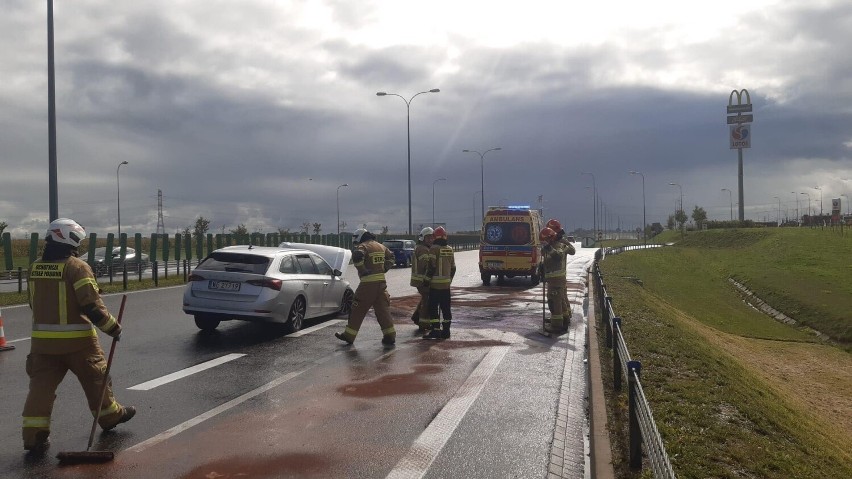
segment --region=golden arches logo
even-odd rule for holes
[[[751,104],[749,92],[745,89],[743,89],[738,91],[734,90],[730,93],[729,98],[729,106],[734,106],[733,99],[736,94],[737,101],[736,105]],[[746,102],[744,103],[742,102],[743,96],[745,96]]]

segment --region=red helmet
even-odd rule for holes
[[[544,241],[549,243],[555,240],[557,235],[555,231],[548,227],[541,230],[539,237],[540,240]]]
[[[555,219],[551,219],[547,222],[546,227],[556,232],[560,231],[562,229],[561,225],[559,221]]]
[[[442,239],[446,240],[448,238],[447,233],[444,227],[442,226],[437,227],[439,228],[434,229],[433,237],[436,241],[438,239]]]

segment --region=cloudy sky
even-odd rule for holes
[[[349,231],[363,224],[402,233],[408,229],[408,149],[406,119],[410,112],[412,221],[416,230],[433,216],[454,231],[471,229],[480,222],[481,159],[476,153],[499,147],[484,156],[485,204],[542,204],[546,216],[559,218],[567,229],[592,226],[594,186],[612,227],[637,228],[643,221],[643,180],[647,221],[664,223],[682,197],[685,211],[701,205],[714,220],[737,216],[737,150],[730,149],[726,110],[731,90],[748,89],[753,106],[752,147],[744,150],[745,218],[760,220],[805,213],[808,202],[815,211],[852,190],[852,4],[848,1],[538,1],[150,0],[143,2],[79,0],[54,2],[59,213],[100,234],[116,231],[119,185],[122,232],[153,233],[157,225],[158,190],[162,191],[164,226],[171,235],[205,216],[216,233],[244,224],[252,231],[297,230],[303,222],[321,223],[323,233],[336,232],[337,211]],[[0,0],[0,218],[15,235],[45,229],[49,214],[46,1]],[[413,96],[437,87],[441,92]]]

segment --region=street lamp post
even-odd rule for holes
[[[596,242],[597,236],[597,202],[596,183],[594,174],[589,172],[581,172],[582,175],[591,175],[593,182],[592,190],[593,188],[593,235]]]
[[[809,193],[805,192],[801,192],[800,194],[807,195],[808,199],[808,208],[807,213],[810,218],[811,206],[811,201]],[[811,222],[809,217],[809,223]]]
[[[441,91],[436,88],[428,91],[419,92],[408,99],[396,93],[378,92],[375,94],[378,96],[396,96],[402,99],[406,103],[407,111],[407,127],[408,161],[408,234],[412,235],[412,210],[411,187],[411,153],[410,130],[410,104],[416,96],[426,93],[436,93]]]
[[[440,178],[433,181],[432,190],[432,225],[435,226],[435,184],[439,181],[446,181],[446,178]]]
[[[683,193],[681,185],[674,183],[670,182],[669,185],[676,186],[679,188],[680,192],[680,201],[679,205],[680,211],[683,211]]]
[[[801,226],[801,218],[799,214],[799,206],[798,197],[797,193],[795,191],[791,192],[793,194],[796,201],[796,222],[798,226]]]
[[[481,194],[482,192],[481,190],[479,191],[474,192],[473,197],[473,207],[472,205],[473,211],[473,221],[474,223],[472,232],[477,230],[477,225],[475,211],[475,198],[477,194]]]
[[[730,218],[732,222],[733,220],[733,210],[732,191],[727,188],[722,188],[721,191],[726,191],[729,193],[730,209]]]
[[[493,151],[497,151],[501,150],[500,146],[495,148],[492,148],[481,153],[478,151],[465,149],[461,152],[468,152],[475,153],[479,155],[481,160],[481,193],[482,191],[481,200],[481,214],[484,219],[484,157],[488,152]]]
[[[643,223],[642,227],[643,237],[643,243],[647,246],[646,223],[646,218],[645,195],[645,187],[644,176],[641,172],[635,171],[630,171],[631,175],[639,174],[642,178],[643,205]]]
[[[118,233],[118,237],[120,242],[121,234],[120,207],[120,188],[119,173],[121,165],[127,165],[129,161],[123,161],[117,165],[117,171],[116,175],[117,179],[117,213]]]
[[[821,187],[818,186],[813,188],[820,191],[820,217],[824,216],[823,215],[823,204],[822,191]]]
[[[337,187],[337,204],[336,202],[337,208],[337,238],[338,248],[340,245],[340,218],[339,195],[339,191],[341,187],[347,187],[350,185],[346,184],[342,184]]]

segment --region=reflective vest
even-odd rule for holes
[[[29,302],[32,312],[32,331],[31,352],[46,354],[63,354],[78,351],[97,343],[97,334],[92,323],[82,311],[85,305],[94,304],[104,318],[97,326],[105,332],[112,331],[117,325],[115,318],[109,313],[100,297],[98,285],[89,265],[75,256],[63,260],[53,261],[36,261],[29,267],[28,284]]]
[[[424,242],[418,242],[415,248],[412,260],[410,285],[416,287],[422,286],[430,261],[432,257],[430,248]]]
[[[456,268],[453,249],[448,246],[435,244],[430,250],[431,257],[426,277],[430,282],[430,288],[435,289],[449,289],[453,277],[455,273]]]
[[[387,247],[373,240],[368,240],[355,246],[355,250],[353,254],[353,263],[357,270],[362,283],[375,282],[385,282],[385,272],[390,269],[395,265],[395,256]]]

